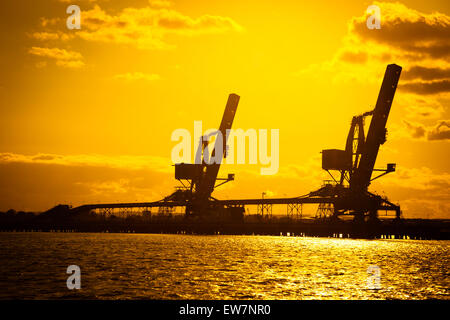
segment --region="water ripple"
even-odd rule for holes
[[[135,234],[17,233],[0,233],[0,299],[273,299],[449,299],[450,294],[449,269],[449,241],[368,240],[258,236],[210,236]],[[68,290],[66,286],[66,267],[73,264],[81,266],[81,290]],[[367,267],[374,264],[381,269],[380,288],[376,290],[367,288]]]

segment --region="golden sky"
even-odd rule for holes
[[[236,180],[217,190],[213,196],[223,199],[258,197],[264,192],[273,197],[298,196],[318,188],[329,175],[320,169],[320,150],[332,148],[343,149],[352,116],[374,108],[386,65],[390,63],[401,65],[403,70],[388,122],[388,142],[381,147],[377,164],[383,168],[387,162],[397,162],[397,172],[374,182],[369,190],[387,195],[392,202],[400,203],[405,217],[450,218],[450,173],[449,169],[450,113],[450,5],[448,1],[373,2],[381,8],[381,29],[368,29],[366,25],[368,1],[301,1],[229,0],[225,1],[111,0],[76,0],[8,1],[0,3],[2,48],[0,52],[0,210],[45,210],[58,203],[79,204],[98,202],[135,201],[154,201],[168,195],[176,184],[170,159],[171,149],[177,144],[170,139],[172,131],[178,128],[193,130],[194,120],[202,120],[204,129],[219,125],[228,94],[234,92],[241,96],[233,128],[280,129],[280,169],[276,176],[260,176],[260,165],[224,165],[219,174],[236,173]],[[66,9],[71,3],[81,7],[81,30],[68,30]]]

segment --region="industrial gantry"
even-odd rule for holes
[[[153,207],[168,209],[176,207],[184,207],[187,218],[197,217],[211,219],[228,219],[241,222],[245,211],[245,205],[257,205],[264,211],[271,212],[271,206],[275,204],[287,204],[288,214],[301,213],[301,205],[306,204],[319,204],[318,213],[315,217],[336,219],[340,216],[353,216],[356,221],[378,220],[378,210],[394,211],[396,218],[400,219],[401,214],[400,207],[392,203],[385,197],[373,193],[368,190],[371,181],[395,170],[395,164],[389,163],[385,169],[375,169],[375,162],[381,145],[385,143],[387,132],[386,125],[402,68],[394,63],[387,66],[377,101],[374,109],[357,116],[353,117],[344,150],[328,149],[322,151],[322,168],[328,172],[332,178],[317,190],[303,196],[290,198],[274,198],[219,200],[212,197],[213,190],[224,183],[234,180],[234,174],[229,174],[227,178],[218,178],[218,174],[222,157],[226,157],[227,143],[227,130],[231,129],[239,101],[239,96],[230,93],[219,129],[223,139],[216,139],[210,158],[219,150],[224,150],[223,155],[219,155],[220,161],[211,163],[205,160],[205,152],[209,139],[202,140],[197,156],[201,158],[201,162],[192,164],[181,163],[175,165],[175,178],[181,182],[182,186],[177,188],[175,192],[160,201],[137,203],[96,204],[86,205],[71,209],[75,211],[106,210],[133,208],[143,208],[147,210]],[[367,117],[371,117],[370,125],[366,136],[364,129],[364,122]],[[382,173],[372,178],[373,171]],[[335,177],[336,173],[340,176]]]

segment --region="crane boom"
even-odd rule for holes
[[[216,151],[220,147],[224,155],[226,154],[227,132],[231,128],[236,112],[240,97],[239,95],[235,94],[230,94],[228,99],[222,119],[219,129],[222,135],[222,141],[216,140],[212,154],[213,157]],[[197,191],[197,199],[207,200],[210,196],[214,189],[215,184],[220,167],[221,161],[217,163],[207,164],[205,173],[200,182]],[[223,145],[219,146],[220,143],[223,143]]]
[[[386,124],[402,68],[394,63],[387,66],[387,67],[375,108],[373,112],[372,118],[366,139],[364,145],[359,165],[352,179],[351,188],[356,191],[366,191],[370,183],[372,174],[380,145],[384,143],[386,139]]]

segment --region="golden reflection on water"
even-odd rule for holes
[[[404,299],[449,298],[449,241],[377,240],[367,240],[262,236],[205,236],[183,235],[114,234],[13,233],[0,233],[2,271],[0,278],[1,288],[13,288],[6,291],[1,289],[0,298],[14,297],[23,298],[154,299]],[[80,265],[82,275],[82,290],[70,293],[65,286],[67,265]],[[369,274],[367,268],[372,265],[378,266],[380,270],[380,290],[367,288]]]

